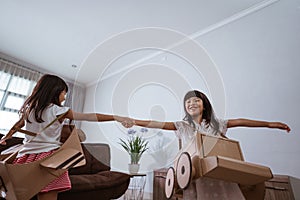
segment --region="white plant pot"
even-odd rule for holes
[[[128,169],[130,174],[137,174],[139,170],[140,164],[128,164]]]

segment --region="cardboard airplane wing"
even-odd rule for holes
[[[11,164],[15,157],[15,155],[10,155],[2,156],[0,163],[0,173],[2,181],[2,188],[6,194],[6,199],[13,200],[28,200],[38,193],[39,191],[49,183],[64,173],[68,168],[72,167],[76,167],[80,166],[85,165],[85,161],[83,152],[78,135],[74,128],[70,135],[63,145],[53,154],[43,159],[29,163],[23,164]]]

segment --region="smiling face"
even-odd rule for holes
[[[186,116],[185,114],[184,120],[188,121],[190,124],[194,124],[194,122],[201,123],[203,119],[206,123],[210,125],[212,118],[215,124],[215,120],[213,109],[211,104],[209,100],[204,93],[201,92],[197,90],[193,90],[188,92],[187,92],[184,98],[183,104],[185,112]]]
[[[188,114],[195,120],[196,119],[200,116],[202,116],[203,110],[204,110],[203,103],[202,99],[198,97],[192,97],[188,98],[185,102],[185,109]]]

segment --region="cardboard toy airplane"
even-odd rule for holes
[[[49,156],[43,159],[29,163],[23,164],[12,164],[12,163],[16,156],[16,153],[5,155],[0,155],[0,173],[1,179],[0,185],[6,194],[5,198],[9,200],[29,200],[34,196],[44,187],[53,180],[58,177],[70,168],[85,165],[85,160],[83,152],[77,132],[75,127],[70,134],[68,138],[63,144],[56,152]]]
[[[221,137],[211,136],[203,134],[198,132],[190,143],[183,149],[180,152],[176,158],[174,164],[175,170],[172,166],[168,169],[165,185],[165,194],[169,200],[178,189],[177,187],[182,190],[186,189],[190,184],[191,180],[203,177],[208,177],[222,180],[230,182],[238,183],[246,199],[264,199],[264,181],[271,179],[273,175],[270,168],[261,165],[245,162],[241,150],[239,143],[236,141]]]

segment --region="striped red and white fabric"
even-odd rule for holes
[[[51,182],[39,192],[47,192],[55,190],[60,191],[65,191],[71,189],[71,183],[69,178],[68,171],[67,171],[64,173],[59,177]],[[14,164],[22,164],[31,162],[42,159],[54,153],[54,151],[48,151],[50,152],[46,152],[35,154],[27,154],[14,160]]]

